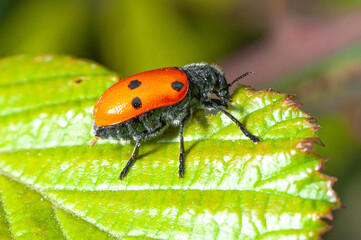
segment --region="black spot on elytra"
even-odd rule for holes
[[[128,87],[132,90],[140,86],[141,84],[141,82],[137,80],[133,80],[129,83]]]
[[[133,97],[132,103],[131,103],[134,108],[137,109],[141,107],[142,106],[141,99],[139,97],[135,97],[134,99]]]
[[[181,82],[177,81],[176,81],[172,83],[171,86],[173,89],[179,92],[183,87],[185,84]]]

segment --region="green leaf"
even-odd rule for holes
[[[41,56],[18,56],[0,60],[0,200],[0,233],[7,239],[20,237],[25,239],[44,238],[97,239],[129,237],[168,239],[316,239],[329,228],[320,218],[331,217],[331,210],[340,207],[340,201],[331,187],[335,179],[319,173],[325,159],[311,151],[315,143],[321,143],[314,132],[318,127],[311,122],[312,117],[297,108],[298,104],[290,100],[288,95],[269,90],[256,91],[248,87],[240,86],[233,95],[233,101],[229,111],[245,124],[246,128],[264,140],[256,144],[246,138],[226,116],[198,109],[193,115],[192,121],[185,127],[186,174],[184,179],[178,179],[178,128],[171,128],[161,136],[142,145],[140,151],[140,158],[123,181],[118,180],[119,173],[130,157],[134,143],[100,140],[93,148],[89,149],[93,105],[100,94],[118,79],[115,74],[94,63],[69,57],[45,55]]]

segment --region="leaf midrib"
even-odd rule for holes
[[[22,151],[41,150],[55,149],[59,147],[85,147],[90,145],[90,140],[88,144],[88,142],[84,144],[68,144],[52,146],[48,147],[30,148],[19,148],[15,150],[4,150],[0,149],[0,157],[1,155],[2,154],[10,154],[20,152]],[[213,141],[230,142],[238,142],[238,141],[242,142],[256,144],[260,144],[258,143],[254,143],[250,140],[248,138],[226,139],[211,138],[207,140],[209,140]],[[144,145],[148,144],[146,143],[152,144],[156,143],[157,144],[179,144],[178,138],[176,137],[167,141],[163,141],[162,139],[158,139],[154,141],[150,140],[148,142],[144,142]],[[275,138],[263,139],[263,142],[278,142],[283,141],[288,142],[291,140],[288,138],[282,137],[280,138]],[[121,144],[120,145],[118,141],[115,143],[103,142],[99,142],[98,141],[97,146],[102,145],[115,145],[119,144],[120,146],[124,146],[129,144]],[[195,143],[205,138],[202,138],[189,140],[187,141],[185,137],[184,139],[184,143]],[[296,138],[292,138],[292,141],[298,140],[302,140],[313,139],[313,138],[298,137]],[[132,142],[131,140],[130,144],[134,144],[133,140]],[[170,141],[173,140],[175,141]]]

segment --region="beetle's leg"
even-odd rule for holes
[[[184,138],[183,140],[184,126],[185,120],[184,118],[180,124],[180,146],[179,163],[179,170],[178,174],[180,178],[184,178],[183,177],[185,173],[185,161],[184,157],[185,153],[184,148]]]
[[[131,159],[129,160],[124,168],[121,173],[119,177],[120,180],[124,178],[128,172],[130,168],[135,162],[137,160],[140,144],[142,140],[146,137],[147,133],[147,132],[143,132],[143,135],[142,135],[138,138],[135,146],[133,151]],[[149,134],[156,133],[162,130],[166,125],[166,124],[164,121],[160,120],[161,126],[156,129],[155,129],[150,133],[147,134]]]
[[[184,141],[184,137],[183,139],[184,131],[184,127],[185,123],[190,116],[190,110],[188,106],[188,112],[187,114],[181,122],[180,125],[180,146],[179,163],[179,173],[178,171],[179,178],[183,178],[185,173],[185,158]]]
[[[225,106],[223,107],[228,108],[228,106],[227,102],[223,101],[222,101],[219,99],[211,99],[211,101],[215,103],[219,106]]]
[[[134,163],[136,160],[137,159],[139,150],[140,144],[143,138],[139,138],[137,141],[133,151],[132,155],[130,159],[125,166],[120,174],[119,179],[121,180],[125,177],[128,172],[130,168]]]
[[[241,130],[244,134],[246,136],[254,142],[259,142],[260,140],[259,138],[255,136],[245,129],[243,125],[232,115],[224,109],[219,106],[215,103],[211,101],[210,102],[206,102],[205,104],[207,107],[211,107],[221,112],[231,119]]]

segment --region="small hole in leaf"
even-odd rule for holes
[[[82,83],[85,79],[85,77],[79,77],[73,80],[73,84],[76,86]]]

